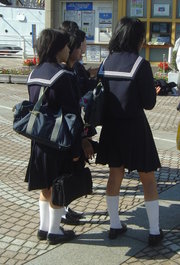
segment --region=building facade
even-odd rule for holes
[[[36,38],[45,26],[45,12],[44,8],[43,1],[34,0],[34,1],[26,0],[22,1],[16,1],[10,0],[7,2],[11,4],[7,5],[3,5],[1,0],[0,3],[0,55],[7,52],[3,50],[7,50],[10,54],[12,49],[13,55],[26,57],[30,57],[34,56],[34,51],[33,47],[36,42]],[[15,54],[13,50],[17,50],[16,53]]]
[[[146,41],[141,53],[141,55],[151,62],[157,62],[162,61],[163,55],[167,58],[171,47],[173,47],[175,42],[180,36],[180,0],[117,0],[107,1],[101,0],[85,1],[81,0],[75,1],[49,0],[45,0],[45,23],[46,27],[53,27],[58,28],[62,21],[67,20],[72,20],[76,21],[80,28],[86,32],[87,40],[87,50],[85,60],[95,62],[100,62],[107,54],[107,46],[115,25],[118,19],[124,16],[136,17],[145,23],[146,31]]]

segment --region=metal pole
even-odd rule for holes
[[[23,38],[23,53],[22,57],[24,60],[26,56],[25,49],[25,38],[23,36],[22,40]]]
[[[165,73],[165,63],[166,61],[165,54],[163,54],[163,77]]]

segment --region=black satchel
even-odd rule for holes
[[[105,90],[103,85],[101,81],[100,81],[94,89],[93,91],[89,91],[82,97],[81,102],[83,108],[84,116],[83,118],[86,124],[89,124],[96,127],[103,124],[104,111],[105,105]]]
[[[14,110],[13,130],[22,135],[46,146],[57,149],[64,149],[71,147],[73,141],[76,136],[79,129],[80,123],[79,123],[76,115],[72,113],[63,114],[61,108],[57,114],[50,113],[47,106],[41,104],[43,100],[46,90],[47,92],[48,87],[45,88],[41,87],[39,99],[35,104],[29,101],[24,101],[14,106],[13,110]]]
[[[63,174],[58,178],[53,181],[52,190],[52,202],[54,205],[61,206],[67,206],[74,200],[79,198],[83,196],[86,196],[92,194],[92,178],[90,170],[88,167],[83,167],[82,169],[76,170],[71,174]]]
[[[174,82],[169,82],[169,83],[167,82],[163,79],[154,79],[154,81],[155,87],[160,86],[160,88],[161,88],[159,93],[157,94],[162,96],[163,95],[165,96],[169,94],[169,93],[172,94],[173,94],[172,88],[176,87],[178,85]]]

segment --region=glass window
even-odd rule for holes
[[[153,62],[158,62],[163,61],[163,57],[165,53],[165,58],[168,58],[168,50],[167,48],[163,48],[163,47],[159,49],[157,48],[158,49],[152,48],[150,50],[150,61]]]
[[[177,3],[176,16],[178,18],[180,18],[180,0],[178,0]]]
[[[145,48],[142,48],[140,51],[139,55],[143,57],[144,59],[145,57]]]
[[[151,11],[151,17],[163,17],[161,18],[166,17],[171,18],[172,16],[172,0],[152,0]]]
[[[127,8],[126,12],[127,16],[132,17],[137,17],[139,18],[148,16],[147,15],[147,5],[146,0],[127,0]]]
[[[154,43],[158,44],[159,43],[170,44],[171,42],[171,23],[163,22],[152,22],[151,25],[150,38],[150,42],[151,40],[152,44]]]
[[[176,33],[175,35],[176,41],[179,37],[180,39],[180,23],[177,23],[176,26]]]

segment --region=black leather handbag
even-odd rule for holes
[[[22,135],[46,146],[53,148],[62,150],[71,147],[73,141],[76,136],[79,129],[80,124],[75,114],[70,113],[63,115],[61,108],[57,114],[51,113],[45,105],[42,105],[42,103],[46,90],[47,92],[48,86],[44,89],[42,86],[40,93],[39,99],[35,105],[29,101],[24,101],[14,106],[13,110],[14,110],[13,130]]]
[[[74,170],[72,174],[63,174],[58,178],[53,181],[52,190],[52,202],[54,205],[61,206],[67,206],[74,200],[79,198],[83,196],[86,196],[92,194],[92,178],[90,170],[87,166],[77,170]]]

